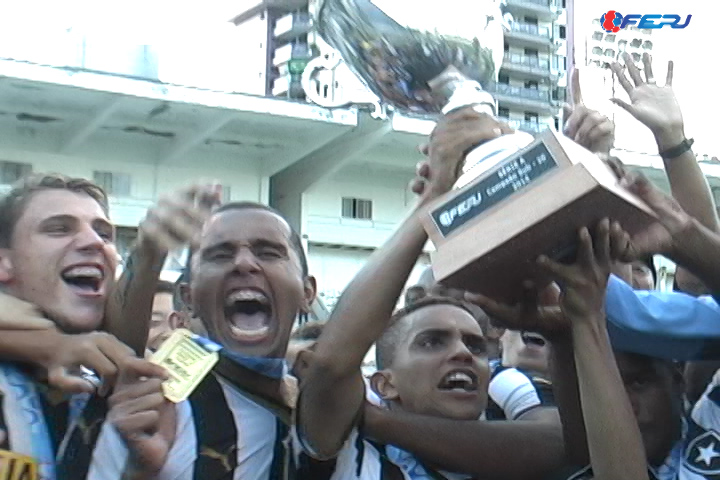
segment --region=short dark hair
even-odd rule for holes
[[[318,340],[323,330],[325,324],[322,322],[316,321],[312,321],[303,324],[295,330],[293,332],[291,336],[291,340],[304,341],[314,341]]]
[[[473,312],[469,309],[465,303],[451,297],[427,296],[397,311],[396,311],[391,318],[388,326],[376,344],[376,365],[379,370],[391,367],[395,359],[397,347],[406,336],[409,326],[404,320],[412,313],[423,308],[436,305],[447,305],[457,307],[465,311],[475,319]]]
[[[271,213],[281,218],[289,225],[291,232],[291,243],[299,258],[303,276],[306,277],[309,272],[307,258],[305,253],[300,235],[297,232],[289,223],[282,213],[271,207],[257,202],[243,201],[245,202],[233,202],[222,205],[213,212],[214,215],[233,210],[245,210],[250,209],[263,210]]]
[[[101,187],[87,179],[70,177],[60,174],[53,173],[45,174],[38,173],[29,175],[18,181],[0,201],[0,247],[9,249],[14,229],[32,196],[38,192],[48,190],[65,190],[76,193],[86,194],[98,203],[105,214],[109,216],[109,207],[107,195]]]

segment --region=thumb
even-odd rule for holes
[[[573,111],[573,107],[569,104],[565,102],[562,106],[563,114],[564,121],[566,122],[567,120],[571,115]]]
[[[128,358],[121,367],[121,372],[118,381],[119,384],[131,383],[142,377],[167,379],[168,375],[165,369],[161,366],[141,358],[134,357],[132,358]]]

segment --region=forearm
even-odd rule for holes
[[[580,395],[583,411],[592,468],[596,479],[611,480],[629,478],[640,480],[648,478],[646,457],[642,437],[631,405],[626,393],[614,356],[605,327],[601,322],[575,321],[573,328],[573,340]]]
[[[386,327],[405,282],[418,257],[427,238],[414,211],[386,244],[371,257],[345,290],[326,325],[313,353],[308,371],[302,375],[301,390],[298,407],[298,427],[313,455],[320,459],[332,458],[343,445],[364,403],[365,387],[361,374],[362,361],[373,343],[379,338]]]
[[[713,197],[707,180],[698,163],[695,155],[691,149],[676,158],[664,160],[664,164],[673,196],[687,213],[696,218],[705,226],[713,231],[718,231],[718,220]],[[680,129],[671,132],[661,133],[656,136],[656,140],[660,153],[678,145],[685,139],[684,132]]]
[[[565,450],[568,460],[572,463],[578,465],[586,465],[590,460],[582,408],[576,370],[574,351],[570,332],[565,335],[554,338],[551,343],[551,359],[550,363],[551,369],[553,394],[559,411],[565,442]]]
[[[564,462],[562,432],[559,424],[540,423],[524,421],[461,421],[418,415],[400,411],[386,411],[377,410],[366,418],[365,433],[382,443],[392,444],[413,453],[427,463],[446,470],[474,475],[488,479],[521,479],[539,477],[558,469]],[[513,462],[507,462],[507,454],[513,451]]]
[[[670,255],[671,259],[694,275],[710,289],[713,294],[720,293],[720,236],[705,225],[698,219],[693,218],[683,230],[674,235],[673,242],[675,248]]]
[[[395,306],[410,273],[422,251],[428,237],[419,221],[419,205],[402,224],[389,240],[368,259],[365,265],[345,289],[333,311],[330,318],[316,347],[314,364],[329,369],[324,373],[338,377],[353,374],[359,370],[366,353],[386,328]]]
[[[131,347],[138,356],[143,356],[146,348],[148,334],[154,296],[159,281],[160,273],[167,254],[162,252],[147,244],[140,243],[132,252],[128,260],[124,271],[108,301],[104,330],[114,335],[121,341]]]
[[[25,363],[34,367],[47,368],[49,360],[53,351],[57,346],[61,338],[67,335],[61,332],[55,327],[39,330],[13,330],[3,331],[0,335],[0,358],[5,361]]]
[[[691,149],[676,158],[664,160],[664,164],[673,196],[687,213],[713,232],[717,232],[719,228],[715,202],[707,180],[698,163],[695,155]],[[656,135],[656,141],[660,152],[677,146],[684,140],[685,136],[681,128],[670,132]],[[705,292],[699,291],[698,278],[684,268],[678,268],[676,275],[677,284],[685,291],[700,294]]]

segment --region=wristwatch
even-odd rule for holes
[[[662,152],[659,153],[662,158],[667,160],[676,158],[680,156],[691,149],[694,143],[694,139],[689,139],[685,138],[681,143]]]

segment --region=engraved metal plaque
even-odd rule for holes
[[[446,237],[471,220],[514,194],[526,188],[545,174],[559,165],[544,143],[540,143],[521,154],[514,155],[505,160],[497,166],[484,178],[456,197],[434,210],[431,215],[435,224],[442,235]]]

